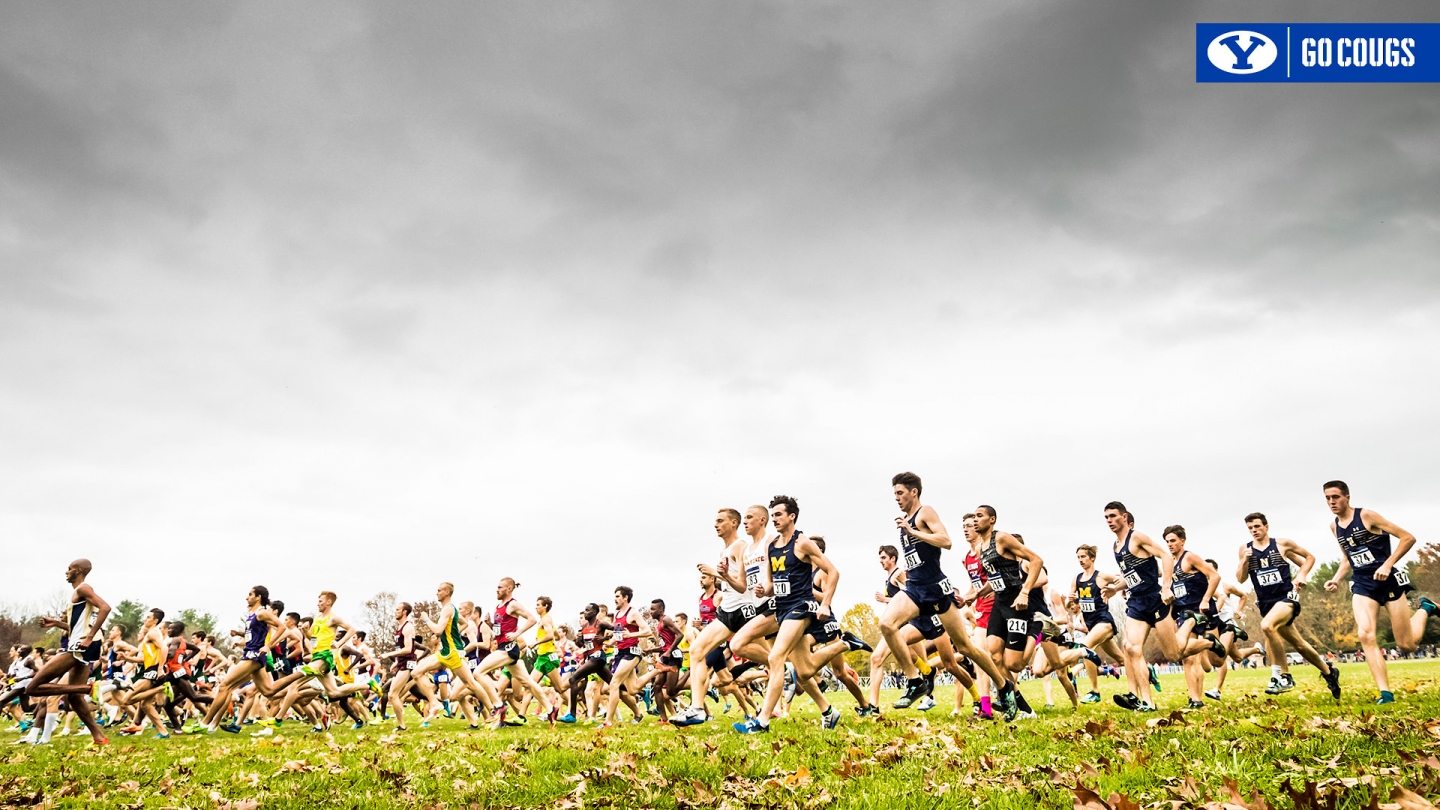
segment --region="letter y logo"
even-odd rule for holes
[[[1264,70],[1274,63],[1278,55],[1278,48],[1270,38],[1252,31],[1239,30],[1227,32],[1213,39],[1209,44],[1206,54],[1211,64],[1223,71],[1234,74],[1253,74]]]

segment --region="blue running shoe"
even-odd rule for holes
[[[735,731],[742,734],[763,733],[768,733],[771,727],[767,724],[763,724],[757,719],[751,718],[742,723],[736,723],[732,725]]]

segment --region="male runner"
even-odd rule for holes
[[[1098,571],[1096,566],[1098,550],[1094,545],[1080,545],[1076,551],[1076,558],[1082,570],[1075,578],[1072,591],[1067,600],[1067,608],[1078,612],[1087,634],[1079,647],[1061,652],[1061,660],[1067,667],[1090,658],[1087,668],[1092,688],[1080,701],[1089,704],[1100,702],[1095,656],[1095,652],[1103,652],[1119,665],[1124,663],[1124,654],[1115,641],[1118,624],[1110,612],[1108,603],[1102,594],[1107,589],[1117,589],[1124,581],[1112,574]]]
[[[65,696],[68,704],[91,733],[93,745],[105,745],[108,741],[95,719],[87,698],[91,665],[99,660],[101,643],[96,635],[110,614],[110,606],[85,582],[93,567],[87,559],[76,559],[66,568],[65,579],[73,588],[68,615],[60,618],[41,617],[41,626],[65,630],[69,641],[68,647],[54,656],[36,672],[25,688],[25,695],[29,697]]]
[[[1350,489],[1344,481],[1334,480],[1323,485],[1324,496],[1335,519],[1331,529],[1344,555],[1336,574],[1324,584],[1327,591],[1336,591],[1347,573],[1351,573],[1352,606],[1365,660],[1380,693],[1377,705],[1394,703],[1394,696],[1389,687],[1386,661],[1374,634],[1381,606],[1389,613],[1396,646],[1403,652],[1413,652],[1423,634],[1428,617],[1440,615],[1440,608],[1427,596],[1420,597],[1418,610],[1410,612],[1407,594],[1414,589],[1404,568],[1396,569],[1405,554],[1416,544],[1415,536],[1371,510],[1350,507]],[[1391,535],[1398,541],[1392,549]]]
[[[396,607],[394,617],[396,626],[393,650],[380,656],[382,660],[393,659],[393,675],[387,694],[388,703],[395,714],[397,731],[405,731],[404,700],[414,682],[413,672],[418,662],[417,652],[419,636],[412,617],[413,607],[409,602],[400,602]]]
[[[1294,687],[1293,678],[1277,663],[1285,660],[1286,642],[1319,670],[1332,696],[1338,701],[1341,694],[1338,669],[1324,661],[1293,624],[1301,609],[1298,599],[1298,590],[1304,587],[1316,560],[1312,554],[1288,538],[1269,537],[1268,521],[1264,514],[1254,511],[1244,519],[1253,540],[1240,547],[1237,579],[1250,578],[1254,589],[1272,671],[1272,678],[1266,694],[1279,694]],[[1290,565],[1292,561],[1300,568],[1292,577]]]
[[[213,731],[219,728],[220,717],[231,707],[232,692],[253,680],[259,692],[267,698],[276,694],[268,669],[268,660],[271,650],[271,640],[280,637],[286,629],[272,610],[268,587],[256,585],[246,595],[247,614],[243,633],[245,640],[240,659],[230,670],[218,687],[203,722],[206,730]],[[224,727],[226,732],[239,733],[239,725],[231,724]]]
[[[508,670],[512,679],[527,689],[540,705],[543,717],[553,726],[558,716],[558,710],[547,698],[531,676],[523,661],[523,635],[538,622],[538,618],[530,608],[512,597],[519,584],[512,577],[504,577],[497,583],[496,596],[499,603],[492,615],[495,649],[481,661],[473,674],[478,678],[502,667]],[[506,704],[497,697],[493,720],[493,728],[499,730],[505,727]],[[524,714],[516,718],[523,721]]]
[[[1117,705],[1133,711],[1150,712],[1156,710],[1143,645],[1153,629],[1164,658],[1169,661],[1182,661],[1185,657],[1212,649],[1213,643],[1207,639],[1193,639],[1186,648],[1180,645],[1172,608],[1174,597],[1171,587],[1175,564],[1167,547],[1143,533],[1134,530],[1132,514],[1118,500],[1105,504],[1104,515],[1107,525],[1115,536],[1113,551],[1123,577],[1127,600],[1124,651],[1130,692],[1113,698]],[[1102,589],[1102,595],[1107,599],[1115,592]]]
[[[1205,691],[1205,697],[1217,701],[1222,699],[1223,686],[1230,668],[1228,664],[1229,659],[1239,663],[1257,652],[1264,654],[1264,646],[1258,643],[1244,647],[1239,646],[1238,641],[1248,639],[1248,634],[1236,623],[1236,617],[1242,615],[1249,598],[1248,594],[1227,580],[1222,582],[1212,602],[1210,612],[1219,623],[1217,637],[1227,650],[1227,656],[1211,660],[1217,674],[1215,689]],[[1220,564],[1211,558],[1206,560],[1218,570]]]
[[[317,598],[317,613],[311,625],[310,635],[314,644],[310,654],[310,661],[296,672],[277,681],[276,688],[287,686],[287,691],[274,718],[277,726],[281,724],[311,678],[318,682],[327,699],[337,702],[354,723],[354,729],[364,728],[365,720],[349,697],[372,686],[364,683],[341,686],[335,681],[336,666],[334,648],[337,637],[337,629],[343,631],[342,640],[355,632],[353,626],[331,612],[338,597],[333,591],[322,591]],[[315,732],[323,732],[328,719],[326,714],[324,721],[311,729]]]
[[[956,651],[967,657],[1000,686],[999,699],[1007,721],[1012,721],[1018,712],[1013,685],[989,655],[976,648],[965,630],[951,584],[939,565],[942,551],[952,547],[952,542],[935,509],[920,503],[922,480],[914,472],[903,472],[892,477],[892,491],[903,516],[894,519],[900,534],[900,548],[906,571],[906,586],[890,600],[880,622],[881,633],[907,678],[907,691],[895,705],[903,709],[927,694],[929,682],[920,677],[914,658],[901,635],[905,626],[917,618],[928,620],[938,616]]]
[[[641,638],[653,638],[655,634],[645,617],[632,607],[633,591],[629,586],[617,586],[614,595],[616,610],[613,621],[612,637],[616,653],[611,664],[611,679],[603,729],[616,725],[618,708],[622,689],[633,695],[638,691],[634,683],[633,674],[640,661],[637,649]],[[635,723],[641,720],[640,714],[635,715]]]
[[[429,674],[440,669],[463,683],[486,707],[495,707],[500,702],[484,678],[476,679],[465,664],[462,652],[467,644],[463,639],[460,611],[452,602],[454,587],[450,582],[441,582],[437,588],[438,605],[434,621],[422,615],[421,619],[437,638],[435,652],[421,660],[409,675],[430,701],[425,716],[426,723],[433,720],[440,711],[439,697],[430,686]],[[461,700],[460,705],[472,731],[479,728],[478,719],[469,701]],[[402,720],[397,728],[404,728]]]
[[[769,516],[778,534],[768,543],[768,565],[763,567],[763,577],[753,591],[758,598],[773,596],[775,600],[775,617],[779,627],[768,661],[770,676],[767,685],[765,702],[758,716],[733,726],[740,733],[769,732],[771,719],[785,686],[784,667],[787,662],[794,666],[798,680],[813,679],[816,669],[810,657],[807,631],[814,621],[827,622],[831,614],[830,604],[839,580],[839,573],[817,545],[795,527],[799,512],[798,502],[790,496],[781,495],[771,499]],[[812,695],[822,712],[822,726],[829,730],[838,726],[839,712],[817,691]],[[824,573],[824,592],[819,603],[814,598],[814,578],[816,569]]]
[[[990,660],[1002,675],[991,676],[1013,689],[1013,676],[1025,668],[1033,656],[1032,642],[1041,636],[1042,624],[1036,616],[1046,599],[1039,584],[1044,573],[1044,561],[1012,533],[1001,532],[996,527],[997,512],[991,505],[980,505],[974,512],[981,560],[986,576],[986,589],[995,597],[986,630],[989,653],[976,661]],[[1014,708],[1002,705],[1006,722],[1011,722],[1023,712],[1027,718],[1034,715],[1017,690],[1010,701]]]
[[[1221,581],[1219,572],[1198,554],[1186,549],[1187,533],[1183,526],[1177,524],[1165,528],[1163,536],[1174,561],[1172,576],[1172,593],[1175,599],[1173,615],[1177,625],[1177,644],[1183,648],[1193,639],[1206,639],[1205,632],[1215,626],[1212,618],[1203,608],[1208,608]],[[1182,663],[1189,695],[1188,709],[1204,708],[1203,696],[1205,664],[1198,655],[1190,655]],[[1216,638],[1212,640],[1211,654],[1219,658],[1227,654],[1224,645]]]

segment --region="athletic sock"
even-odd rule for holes
[[[915,662],[917,668],[922,676],[928,676],[932,672],[932,668],[927,660],[918,657]]]
[[[1033,713],[1031,708],[1021,692],[1015,688],[1014,693],[1016,704],[1020,710],[1029,713]]]
[[[59,718],[58,714],[52,712],[46,715],[43,726],[43,732],[39,739],[39,743],[49,743],[53,733],[58,723]]]
[[[1282,667],[1279,665],[1271,665],[1272,673],[1272,678],[1279,680],[1282,675]]]
[[[984,695],[979,697],[979,702],[982,713],[991,713],[991,703],[992,699],[990,695]]]
[[[972,702],[980,702],[981,698],[973,681],[968,688],[968,691],[972,699]],[[986,700],[988,703],[988,696]]]

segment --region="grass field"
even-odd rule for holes
[[[1440,662],[1403,663],[1390,667],[1399,703],[1377,708],[1364,665],[1343,666],[1344,700],[1332,701],[1312,668],[1295,667],[1299,688],[1275,699],[1261,694],[1269,670],[1233,672],[1223,702],[1192,713],[1172,711],[1185,702],[1180,676],[1164,676],[1160,712],[1144,716],[1122,711],[1108,701],[1120,682],[1103,682],[1104,704],[1042,712],[1039,718],[1009,726],[949,716],[954,696],[946,692],[933,712],[891,711],[878,721],[855,718],[848,695],[836,701],[849,714],[836,732],[821,731],[814,708],[802,697],[791,720],[778,720],[769,736],[740,736],[729,729],[730,718],[683,731],[647,722],[599,733],[585,726],[465,732],[459,720],[397,736],[385,726],[312,735],[304,724],[288,725],[273,739],[230,735],[116,739],[102,750],[88,748],[88,737],[57,737],[50,747],[5,745],[0,751],[0,806],[229,808],[390,807],[932,808],[953,807],[1033,808],[1240,807],[1425,807],[1440,796]],[[1033,705],[1043,704],[1038,683],[1022,685]]]

